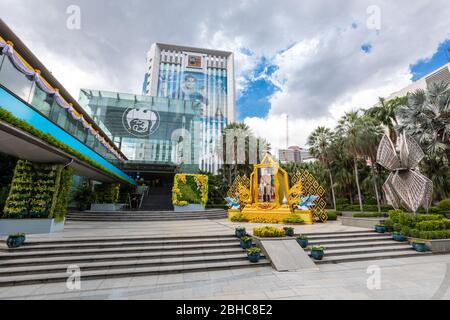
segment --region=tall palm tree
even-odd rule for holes
[[[311,134],[308,138],[307,144],[311,147],[309,150],[312,155],[319,160],[322,165],[327,168],[329,173],[330,185],[332,193],[332,199],[334,208],[336,211],[336,201],[334,187],[333,176],[331,170],[330,164],[332,161],[333,157],[331,148],[333,143],[334,138],[334,134],[329,128],[323,127],[317,127]]]
[[[396,113],[400,106],[405,105],[408,97],[399,97],[386,101],[386,99],[380,97],[378,105],[371,108],[365,111],[365,114],[377,120],[388,129],[389,135],[392,141],[396,141],[397,136],[396,134],[395,127],[399,125],[397,118]]]
[[[344,145],[346,149],[353,159],[355,180],[357,188],[358,196],[359,203],[361,212],[363,212],[363,206],[362,201],[361,190],[359,181],[358,166],[358,157],[361,153],[358,144],[360,138],[364,131],[364,123],[358,113],[359,112],[346,112],[338,122],[337,133],[342,140]]]
[[[233,164],[228,163],[223,167],[227,167],[228,171],[228,181],[232,182],[238,174],[239,168],[238,161],[244,157],[244,163],[248,163],[249,155],[249,145],[250,141],[256,141],[258,146],[262,146],[264,142],[260,137],[260,141],[256,138],[253,139],[254,135],[251,129],[246,124],[242,123],[230,123],[224,128],[222,136],[223,155],[224,159],[226,159],[225,155],[227,151],[227,140],[226,135],[229,130],[236,130],[240,137],[234,136],[232,150],[232,158]],[[239,154],[238,145],[238,138],[244,138],[245,143],[244,147],[245,151],[244,154]],[[258,147],[256,148],[257,152],[259,152]],[[244,171],[247,171],[244,167]]]
[[[378,189],[378,174],[376,160],[378,146],[380,142],[382,135],[382,130],[376,120],[366,115],[359,120],[365,125],[361,129],[361,134],[357,138],[357,147],[361,153],[363,155],[368,158],[371,168],[370,178],[372,181],[375,193],[378,209],[379,213],[381,210],[380,197]]]
[[[442,82],[431,84],[427,91],[420,89],[408,95],[407,103],[398,109],[397,115],[400,120],[399,131],[405,131],[414,137],[425,149],[428,154],[435,156],[445,156],[449,165],[450,163],[450,89],[449,84]]]

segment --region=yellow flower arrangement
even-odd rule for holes
[[[195,194],[196,198],[198,195],[198,199],[193,199],[193,201],[198,201],[201,205],[206,205],[208,198],[208,178],[206,175],[194,174],[176,174],[174,180],[174,184],[172,190],[172,201],[173,205],[180,206],[185,206],[189,204],[189,202],[181,199],[185,196],[182,191],[182,188],[189,184],[191,188],[195,188],[197,190],[192,190]],[[195,187],[192,184],[192,179],[190,185],[188,181],[188,177],[192,177],[195,183]]]

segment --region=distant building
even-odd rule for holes
[[[298,163],[307,162],[315,160],[310,154],[308,150],[304,148],[302,148],[298,146],[291,146],[287,148],[289,149],[280,149],[279,152],[279,159],[281,163]]]

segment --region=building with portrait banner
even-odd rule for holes
[[[148,53],[147,58],[147,67],[142,94],[155,97],[195,102],[199,104],[200,128],[201,135],[199,159],[199,168],[203,170],[216,173],[222,162],[216,151],[222,131],[228,124],[235,121],[235,101],[234,58],[232,52],[196,48],[158,43],[154,43]]]

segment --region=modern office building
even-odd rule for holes
[[[198,161],[200,169],[216,173],[222,162],[216,151],[222,131],[227,124],[235,121],[235,95],[234,58],[232,52],[205,49],[155,43],[151,47],[147,55],[147,67],[143,89],[143,94],[154,97],[179,100],[191,101],[199,103],[200,125],[200,150]]]
[[[415,81],[408,86],[390,95],[387,99],[388,100],[398,97],[402,97],[407,95],[407,93],[413,92],[418,89],[427,89],[432,83],[445,81],[444,82],[450,83],[450,63],[448,63],[443,66]]]
[[[280,149],[279,152],[279,159],[281,163],[300,163],[304,162],[313,161],[314,159],[310,154],[308,150],[304,148],[302,148],[298,146],[291,146],[287,148],[289,149]]]
[[[147,96],[132,94],[83,89],[80,93],[79,102],[90,116],[102,129],[106,134],[120,149],[128,159],[122,168],[131,175],[132,167],[140,166],[139,172],[160,173],[162,168],[173,173],[176,168],[180,168],[185,172],[190,172],[198,170],[198,162],[200,151],[201,122],[199,102]]]

